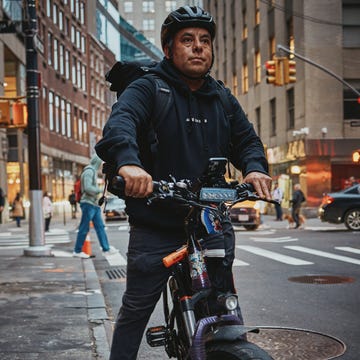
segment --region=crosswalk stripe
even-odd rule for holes
[[[338,255],[331,253],[323,251],[308,248],[300,246],[285,246],[285,248],[297,251],[314,255],[332,259],[341,261],[354,264],[360,265],[360,260],[351,258],[349,257]]]
[[[241,245],[237,245],[236,247],[242,250],[244,250],[254,254],[268,258],[274,260],[287,264],[294,265],[309,265],[314,263],[292,257],[284,255],[271,251],[252,246]]]
[[[115,253],[117,254],[108,255],[104,254],[104,256],[108,262],[110,266],[126,266],[127,264],[127,260],[119,253]]]
[[[247,266],[250,264],[248,263],[247,263],[238,259],[235,258],[233,264],[233,266]]]
[[[350,253],[360,254],[360,249],[349,247],[335,247],[335,249],[343,251],[352,252]]]

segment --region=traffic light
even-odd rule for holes
[[[276,86],[280,86],[283,85],[283,80],[281,70],[281,60],[275,57],[271,60],[265,62],[266,74],[266,81],[268,84],[272,84]]]
[[[283,58],[283,62],[284,68],[283,67],[284,73],[284,83],[286,84],[291,83],[295,83],[296,81],[296,63],[294,60],[290,60],[287,58]]]
[[[355,151],[354,151],[352,155],[352,161],[355,163],[359,163],[360,165],[360,149]]]

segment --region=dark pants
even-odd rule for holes
[[[123,297],[121,307],[116,321],[111,348],[110,360],[135,360],[137,356],[138,351],[145,328],[167,282],[170,272],[166,269],[162,263],[162,258],[180,247],[184,244],[184,235],[180,234],[166,233],[162,233],[148,229],[131,227],[128,254],[127,277],[126,290]],[[231,278],[228,282],[233,286],[231,269],[232,259],[229,264],[225,267],[231,271],[225,270],[223,274],[230,274]]]
[[[46,218],[45,219],[45,230],[46,232],[49,231],[49,228],[51,220],[51,216],[50,216]]]
[[[276,216],[276,220],[282,220],[282,216],[283,214],[281,204],[277,203],[275,205]]]
[[[293,207],[292,210],[292,216],[296,224],[295,228],[298,228],[300,225],[299,215],[300,213],[300,207]]]

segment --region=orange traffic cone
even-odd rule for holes
[[[91,257],[93,257],[92,252],[91,245],[91,241],[89,233],[86,236],[86,238],[82,248],[82,252],[83,252],[90,256]]]

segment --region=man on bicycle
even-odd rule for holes
[[[201,176],[211,157],[227,157],[234,166],[242,171],[244,182],[253,184],[260,197],[271,199],[270,189],[271,181],[262,143],[235,97],[227,89],[226,94],[233,111],[231,120],[227,115],[219,95],[219,84],[209,75],[214,59],[213,41],[215,36],[216,26],[212,16],[199,7],[184,6],[170,13],[162,25],[161,40],[165,58],[155,67],[154,72],[166,82],[170,88],[173,104],[160,124],[153,118],[156,89],[152,81],[145,77],[136,80],[120,96],[103,131],[103,138],[96,146],[97,153],[104,161],[115,163],[118,174],[124,178],[127,210],[130,226],[130,235],[128,253],[127,284],[114,331],[110,360],[135,359],[146,325],[166,283],[169,273],[162,263],[162,258],[182,245],[184,241],[184,217],[187,213],[182,209],[170,208],[163,204],[146,205],[146,197],[152,193],[154,180],[168,180],[171,173],[176,179],[195,179]],[[224,232],[218,235],[219,241],[224,243],[224,253],[229,255],[224,262],[224,273],[231,273],[235,238],[230,221],[223,224]],[[156,142],[150,144],[148,138],[149,128],[155,132]]]

